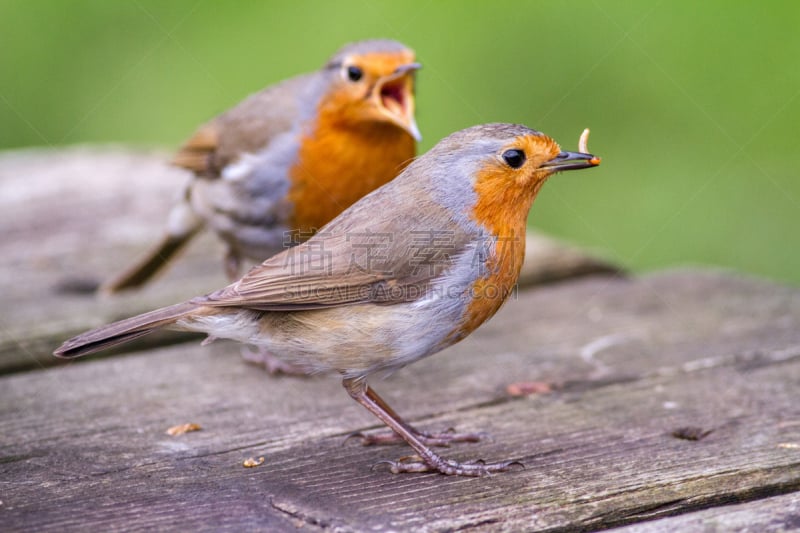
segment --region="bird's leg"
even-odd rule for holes
[[[241,349],[241,356],[247,362],[259,366],[263,366],[267,373],[271,375],[276,376],[281,374],[296,377],[301,376],[306,377],[308,374],[305,369],[287,362],[273,355],[263,348],[260,347],[252,348],[246,346]],[[229,280],[233,281],[239,278],[241,269],[242,259],[240,254],[231,246],[228,246],[224,260],[224,266],[226,274]]]
[[[308,377],[308,373],[304,368],[287,362],[273,355],[268,351],[262,347],[257,346],[251,347],[246,345],[242,347],[240,352],[243,359],[248,363],[259,366],[263,366],[267,373],[274,376],[282,374],[284,375],[298,377]]]
[[[233,281],[238,280],[241,276],[240,272],[241,270],[241,255],[230,245],[227,250],[223,261],[224,271],[229,281]]]
[[[442,458],[427,446],[419,437],[413,428],[403,421],[375,392],[370,390],[364,378],[345,378],[342,383],[349,395],[404,439],[414,450],[418,457],[406,458],[396,461],[385,461],[393,473],[436,471],[448,475],[480,476],[509,470],[513,465],[521,466],[520,462],[512,461],[497,463],[485,463],[481,461],[466,463],[460,463]]]
[[[479,433],[457,433],[453,428],[437,433],[424,432],[415,428],[406,422],[372,389],[367,387],[366,394],[373,402],[395,419],[399,421],[422,442],[428,446],[448,447],[452,442],[478,442],[486,435]],[[394,431],[389,431],[372,434],[366,434],[362,432],[351,433],[346,439],[358,438],[363,446],[402,443],[407,442],[401,435]]]

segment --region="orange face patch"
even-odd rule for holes
[[[373,53],[345,58],[343,62],[344,68],[357,67],[363,72],[362,77],[353,83],[344,79],[339,83],[334,83],[329,93],[325,95],[320,105],[319,113],[328,115],[329,120],[344,124],[352,125],[372,121],[380,121],[389,119],[388,112],[404,118],[414,114],[414,79],[412,73],[377,87],[379,80],[395,73],[399,67],[413,63],[415,58],[411,50],[392,53]]]

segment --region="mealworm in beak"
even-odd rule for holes
[[[588,139],[590,131],[587,127],[583,131],[580,137],[579,142],[578,148],[580,153],[589,153],[587,143],[588,145]]]

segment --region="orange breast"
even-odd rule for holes
[[[290,227],[301,231],[301,236],[317,230],[363,196],[394,178],[408,164],[415,154],[415,143],[412,137],[395,126],[377,123],[366,123],[357,128],[339,123],[332,117],[321,115],[314,130],[301,140],[297,163],[290,171],[291,184],[288,197],[294,207],[289,221]]]
[[[475,185],[478,200],[471,213],[473,220],[491,232],[494,240],[493,252],[489,254],[485,266],[488,273],[474,282],[471,288],[471,297],[462,323],[452,336],[456,341],[468,335],[497,312],[514,290],[525,257],[525,233],[528,211],[543,182],[519,186],[509,183],[508,174],[504,169],[488,169],[477,177]]]

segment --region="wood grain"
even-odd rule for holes
[[[494,530],[579,531],[637,524],[669,532],[732,512],[746,513],[725,523],[739,529],[747,513],[766,524],[769,501],[793,501],[800,487],[800,290],[714,271],[674,271],[632,279],[595,277],[523,291],[490,322],[463,343],[372,385],[402,414],[421,428],[488,432],[492,437],[479,443],[456,445],[442,453],[455,459],[521,460],[526,469],[481,479],[450,478],[438,475],[392,475],[374,464],[410,453],[406,446],[365,447],[342,441],[351,431],[377,429],[377,422],[350,400],[335,378],[275,379],[239,361],[236,345],[220,342],[207,347],[187,344],[0,378],[0,517],[5,528],[38,530],[135,529],[293,529],[454,531],[459,529]],[[521,381],[547,382],[552,393],[510,398],[505,387]],[[712,431],[697,442],[673,437],[675,430],[689,426]],[[199,423],[204,429],[173,438],[164,433],[170,426],[189,422]],[[241,467],[245,458],[265,456],[265,464],[249,469]],[[788,511],[779,515],[788,526],[797,522]]]

